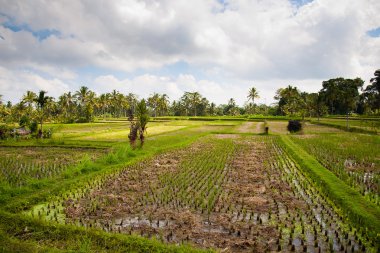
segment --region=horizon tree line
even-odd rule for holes
[[[261,115],[284,115],[292,117],[321,117],[325,115],[348,115],[352,113],[371,115],[380,115],[380,69],[375,71],[374,76],[367,87],[363,88],[364,82],[361,78],[347,79],[341,77],[323,81],[321,91],[313,93],[302,92],[296,87],[291,85],[277,90],[274,99],[278,102],[269,106],[264,104],[258,105],[254,102],[260,96],[258,91],[254,86],[248,90],[247,101],[242,107],[237,106],[234,98],[230,98],[226,104],[217,105],[196,91],[192,92],[186,91],[180,99],[170,102],[167,94],[152,93],[146,100],[148,114],[153,117],[164,116],[220,116],[227,115],[231,116],[260,114]],[[132,93],[124,94],[116,90],[98,95],[85,86],[74,92],[67,92],[55,99],[47,95],[48,91],[41,91],[37,94],[31,91],[27,91],[18,103],[13,105],[8,101],[5,105],[0,97],[0,121],[5,123],[20,122],[21,118],[28,117],[41,125],[48,120],[55,122],[70,123],[92,122],[96,117],[101,118],[113,117],[117,118],[126,117],[131,113],[135,114],[137,106],[140,100],[137,95]]]

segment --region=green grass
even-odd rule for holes
[[[296,161],[309,176],[322,190],[337,207],[341,209],[344,214],[348,217],[349,221],[361,229],[370,239],[373,242],[379,247],[380,245],[380,211],[378,207],[368,201],[356,191],[354,190],[337,177],[330,171],[322,166],[318,161],[299,146],[292,142],[288,136],[281,136],[281,140],[289,153],[294,157]]]
[[[365,134],[352,134],[343,132],[338,134],[331,134],[327,136],[323,134],[306,136],[298,135],[293,135],[292,139],[304,149],[319,160],[323,165],[347,183],[363,194],[369,191],[376,199],[380,193],[380,152],[380,136],[369,135]],[[370,173],[373,177],[373,183],[370,184],[364,180],[365,173]],[[355,164],[349,165],[345,165],[348,161]]]
[[[323,118],[319,120],[313,119],[309,122],[316,124],[333,127],[345,131],[361,133],[376,134],[380,133],[380,119],[362,120],[364,119],[350,119],[349,122],[349,126],[347,129],[346,120],[344,119],[339,119],[335,118],[333,119],[327,118]]]
[[[50,224],[50,223],[16,214],[12,214],[0,211],[0,251],[3,252],[212,252],[193,248],[188,245],[168,245],[153,239],[148,239],[135,235],[128,235],[108,233],[95,229],[90,229],[69,225]]]

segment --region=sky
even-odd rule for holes
[[[0,93],[3,101],[18,102],[28,89],[32,91],[46,90],[50,96],[57,97],[65,92],[78,90],[80,86],[87,86],[98,94],[110,92],[114,89],[126,94],[130,92],[137,94],[142,99],[154,93],[166,93],[171,100],[178,100],[185,91],[198,91],[212,102],[225,105],[230,98],[234,98],[240,106],[246,102],[249,88],[256,87],[260,96],[256,103],[273,103],[276,90],[291,85],[298,87],[301,91],[316,92],[322,88],[322,81],[338,77],[352,78],[361,77],[368,84],[376,69],[380,69],[380,1],[376,0],[181,0],[29,0],[0,0]]]

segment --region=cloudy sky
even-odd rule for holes
[[[245,102],[248,89],[253,86],[257,88],[261,97],[259,103],[272,103],[276,89],[292,84],[304,91],[319,91],[322,81],[341,76],[348,78],[361,77],[368,83],[375,70],[380,68],[380,0],[186,0],[34,0],[0,0],[0,92],[5,100],[18,101],[27,90],[47,90],[50,96],[58,96],[64,92],[77,90],[81,86],[87,86],[99,94],[115,89],[124,93],[134,92],[141,98],[146,97],[155,92],[168,94],[171,100],[177,99],[186,91],[197,91],[215,103],[226,103],[231,96],[241,105]]]

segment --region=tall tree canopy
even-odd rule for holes
[[[380,69],[379,69],[375,71],[374,76],[376,76],[370,79],[371,84],[366,87],[363,93],[364,101],[367,105],[370,110],[375,113],[380,111]]]
[[[359,89],[363,87],[364,82],[361,78],[351,79],[345,79],[340,77],[340,78],[331,79],[327,81],[323,81],[322,85],[323,87],[320,92],[323,97],[325,102],[329,107],[329,114],[346,114],[356,109],[357,104],[359,101]]]

